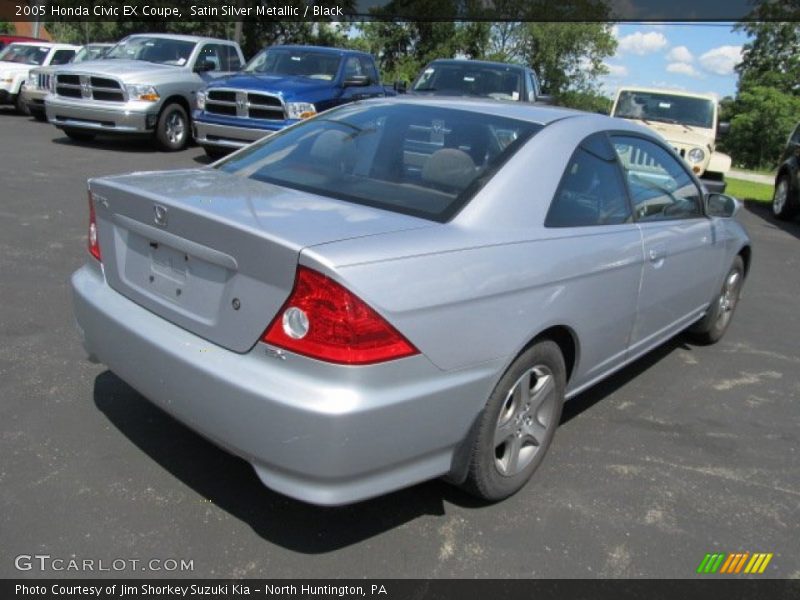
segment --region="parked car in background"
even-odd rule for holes
[[[50,92],[50,85],[51,77],[56,68],[55,66],[32,69],[21,91],[22,100],[30,114],[40,121],[46,121],[45,98]],[[67,64],[81,63],[100,59],[114,45],[105,43],[92,43],[81,47]]]
[[[704,344],[720,340],[730,323],[750,261],[750,239],[734,216],[740,205],[734,198],[706,192],[689,168],[662,138],[645,127],[596,114],[482,99],[416,97],[367,100],[341,106],[259,141],[208,167],[158,173],[148,172],[93,179],[89,181],[89,254],[86,264],[71,277],[75,315],[86,349],[136,390],[191,427],[251,463],[265,485],[290,496],[326,506],[354,502],[443,475],[486,500],[499,500],[520,489],[540,464],[558,426],[563,403],[688,327]],[[407,150],[424,135],[435,149],[422,161]]]
[[[725,176],[731,168],[731,157],[715,150],[718,136],[727,132],[729,124],[719,122],[718,101],[713,95],[670,90],[632,87],[623,87],[618,90],[611,111],[612,116],[636,121],[656,131],[668,141],[701,180],[709,191],[724,192],[726,187]]]
[[[73,58],[79,47],[74,45],[45,42],[15,42],[5,47],[0,53],[0,104],[13,104],[19,113],[27,114],[26,106],[20,94],[23,84],[28,80],[31,69],[37,66],[53,66],[66,64]]]
[[[367,53],[337,48],[309,46],[274,46],[262,50],[237,74],[211,82],[198,96],[198,108],[194,115],[195,139],[211,157],[215,157],[244,146],[271,133],[324,110],[352,101],[387,95],[387,89],[382,85],[374,58]]]
[[[53,75],[52,92],[44,101],[48,120],[72,139],[79,141],[91,140],[98,134],[138,134],[152,137],[160,148],[170,151],[183,149],[191,138],[191,115],[196,103],[196,93],[212,79],[239,69],[244,61],[238,44],[225,40],[203,37],[161,34],[137,34],[125,38],[108,51],[103,60],[65,66]]]
[[[776,176],[774,193],[772,206],[774,214],[779,218],[788,220],[800,213],[800,122],[790,135],[782,155]]]
[[[18,42],[47,42],[47,40],[25,36],[12,35],[6,34],[0,34],[0,50],[1,50],[11,43]]]
[[[440,96],[462,96],[485,97],[499,100],[550,103],[551,97],[542,93],[537,73],[531,68],[519,65],[504,63],[473,60],[453,59],[437,59],[428,64],[419,74],[410,89],[410,93]]]

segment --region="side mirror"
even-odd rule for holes
[[[719,193],[709,193],[706,197],[705,202],[707,215],[712,217],[731,218],[735,216],[739,211],[742,205],[740,201],[734,197]]]
[[[406,81],[398,80],[396,81],[395,81],[393,85],[393,89],[399,94],[406,93],[407,89],[407,85],[408,85]]]
[[[553,96],[548,94],[539,94],[536,98],[536,103],[546,105],[553,105]]]
[[[199,73],[212,71],[216,69],[216,65],[213,61],[205,60],[199,60],[195,66],[194,71]]]
[[[717,136],[724,136],[728,134],[730,130],[730,123],[728,122],[719,122],[717,128]]]
[[[364,87],[370,85],[370,80],[369,76],[365,75],[355,75],[347,78],[343,83],[344,87]]]

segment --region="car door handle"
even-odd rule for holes
[[[649,248],[648,253],[648,257],[651,262],[656,263],[663,261],[666,255],[666,250],[665,246],[661,245],[656,245]]]

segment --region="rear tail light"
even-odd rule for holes
[[[89,210],[88,244],[88,250],[93,257],[99,261],[102,261],[98,237],[98,233],[93,198],[90,190],[88,194]]]
[[[311,269],[300,266],[297,272],[294,288],[291,295],[263,335],[261,340],[272,345],[303,355],[329,362],[352,365],[361,365],[377,363],[418,354],[418,350],[384,319],[364,302],[335,281]]]

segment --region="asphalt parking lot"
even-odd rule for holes
[[[691,577],[707,552],[771,552],[775,555],[763,577],[800,577],[800,274],[800,222],[776,223],[766,207],[749,206],[740,215],[754,240],[754,265],[728,336],[715,347],[696,347],[680,337],[569,403],[547,460],[528,487],[507,501],[487,507],[442,482],[431,482],[350,507],[321,510],[266,490],[246,463],[223,452],[157,409],[101,365],[87,363],[74,330],[67,278],[86,259],[86,177],[130,171],[202,166],[207,162],[200,147],[169,155],[136,140],[103,140],[78,146],[50,125],[0,111],[0,540],[0,577],[89,576],[103,573],[16,571],[13,558],[21,554],[97,560],[167,558],[193,560],[191,572],[143,572],[130,568],[111,575],[225,577]]]

